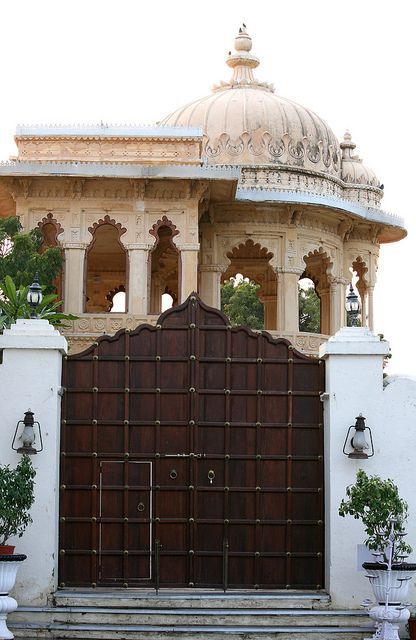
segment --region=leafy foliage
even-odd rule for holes
[[[29,318],[31,310],[26,298],[28,287],[22,286],[17,287],[10,276],[6,275],[4,282],[0,282],[0,333],[4,328],[8,328],[19,318]],[[50,293],[45,295],[36,310],[38,318],[47,319],[51,324],[56,325],[64,324],[63,321],[76,319],[76,316],[69,314],[65,314],[59,311],[62,301],[57,300],[56,294]],[[48,287],[43,286],[42,289],[44,293]]]
[[[299,287],[298,299],[299,303],[299,330],[302,332],[320,333],[320,300],[313,286],[306,289]]]
[[[230,323],[234,326],[246,325],[253,329],[264,329],[264,308],[257,295],[258,285],[252,282],[244,280],[237,281],[233,278],[221,286],[221,308],[225,314],[229,317]]]
[[[0,466],[0,545],[5,545],[9,538],[16,535],[21,537],[25,529],[32,521],[30,514],[30,510],[34,501],[34,483],[35,471],[29,456],[23,455],[19,463],[15,469],[10,469],[10,465]]]
[[[339,509],[339,516],[351,515],[356,519],[360,519],[364,526],[367,537],[364,544],[371,550],[383,553],[388,544],[389,528],[388,518],[395,518],[395,535],[393,553],[393,560],[397,560],[400,554],[407,555],[413,550],[402,537],[405,532],[405,524],[408,517],[408,505],[399,495],[398,488],[391,479],[383,480],[378,475],[369,476],[362,470],[357,470],[356,484],[348,486],[346,490],[347,500],[342,500]]]
[[[46,292],[51,293],[55,291],[54,285],[50,284],[58,274],[62,265],[62,257],[59,249],[55,247],[48,248],[42,253],[38,253],[42,243],[42,231],[36,228],[24,234],[18,217],[13,216],[6,218],[0,218],[0,283],[8,275],[12,278],[17,287],[30,285],[33,281],[36,273],[38,273],[40,282],[47,283]]]

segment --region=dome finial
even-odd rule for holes
[[[344,134],[343,140],[340,144],[340,148],[342,149],[342,159],[356,159],[359,157],[351,155],[353,151],[356,147],[356,144],[352,140],[351,132],[347,129]]]
[[[258,84],[253,74],[253,69],[259,65],[259,60],[250,53],[252,46],[252,40],[244,23],[243,23],[234,41],[235,53],[228,56],[226,62],[233,70],[233,76],[230,82],[231,85],[237,85]]]

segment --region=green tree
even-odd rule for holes
[[[14,216],[6,218],[0,218],[0,282],[4,282],[6,275],[11,277],[17,288],[21,286],[26,287],[32,283],[36,274],[38,274],[40,283],[46,286],[45,293],[52,293],[56,290],[52,283],[60,271],[62,264],[62,257],[58,247],[50,247],[40,254],[39,251],[43,241],[41,229],[36,228],[24,234],[18,217]]]
[[[299,330],[302,332],[307,332],[320,333],[320,300],[313,286],[306,289],[299,287],[299,292],[298,296],[299,304]]]
[[[17,288],[11,277],[8,275],[4,278],[4,282],[0,282],[0,334],[5,328],[9,328],[18,318],[30,318],[31,310],[26,298],[29,287],[25,287],[21,285]],[[46,293],[47,286],[42,286],[43,296],[42,301],[36,309],[37,318],[46,319],[53,325],[62,325],[66,321],[78,318],[70,314],[65,314],[59,311],[62,303],[54,293]]]
[[[221,286],[221,310],[229,317],[231,325],[236,326],[244,325],[254,329],[264,329],[264,308],[257,295],[258,285],[252,282],[244,280],[237,281],[233,278]]]

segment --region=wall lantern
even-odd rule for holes
[[[343,453],[352,459],[367,459],[374,455],[374,451],[371,428],[365,426],[365,419],[360,413],[356,420],[355,425],[351,425],[348,430],[344,444]],[[369,445],[366,439],[365,434],[366,429],[369,433],[370,444]],[[347,452],[346,450],[348,443],[351,447],[353,451]],[[366,454],[365,450],[369,450],[370,452]],[[355,430],[354,434],[351,430]]]
[[[26,297],[27,301],[31,308],[31,312],[30,317],[32,319],[37,319],[38,317],[36,310],[37,306],[42,302],[43,296],[41,287],[38,280],[38,274],[36,274],[33,282],[30,286]]]
[[[16,426],[14,437],[12,443],[12,449],[22,454],[33,455],[43,450],[43,444],[40,423],[34,420],[34,414],[30,409],[24,413],[24,419],[19,421]],[[17,447],[17,440],[22,442],[21,446]],[[36,442],[39,442],[39,447],[37,448],[34,446]]]
[[[355,292],[351,282],[349,286],[349,291],[346,297],[346,307],[347,315],[350,321],[350,326],[355,327],[359,326],[358,321],[358,316],[360,312],[360,305],[358,297]]]

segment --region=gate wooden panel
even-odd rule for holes
[[[317,589],[323,587],[323,443],[322,406],[319,395],[324,388],[324,363],[297,352],[287,341],[241,328],[231,328],[222,312],[205,306],[194,293],[184,304],[162,314],[156,327],[142,325],[133,331],[123,330],[113,337],[104,337],[84,352],[70,357],[65,362],[61,465],[60,584],[67,587],[104,586],[130,586]]]

